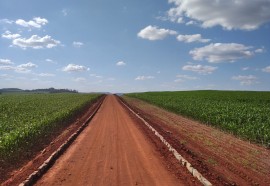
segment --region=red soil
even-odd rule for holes
[[[185,158],[204,176],[214,185],[270,185],[270,153],[269,149],[241,140],[229,134],[223,132],[219,130],[184,117],[169,112],[144,102],[137,99],[125,97],[125,99],[129,105],[156,129],[160,134],[164,136],[167,141]]]
[[[128,113],[121,105],[118,101],[115,96],[107,96],[103,104],[98,112],[89,125],[80,135],[65,153],[58,159],[54,165],[35,185],[124,185],[173,185],[185,185],[182,181],[178,179],[164,166],[163,162],[158,153],[148,139],[136,126],[135,120],[130,117]]]

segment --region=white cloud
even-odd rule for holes
[[[175,77],[184,79],[189,80],[197,80],[198,78],[193,76],[185,75],[178,75]]]
[[[68,15],[68,10],[67,9],[63,9],[62,12],[63,15],[66,16]]]
[[[52,48],[58,46],[62,42],[52,39],[51,36],[45,35],[47,36],[41,37],[40,37],[36,35],[32,35],[29,39],[24,38],[20,38],[14,39],[12,43],[17,46],[21,47],[21,48],[25,49],[29,47],[30,48],[36,49],[47,48]]]
[[[175,18],[167,16],[157,16],[156,19],[159,20],[164,21],[168,21],[168,20],[172,22],[179,23],[184,23],[184,21],[182,17]]]
[[[246,71],[250,69],[249,67],[244,67],[243,66],[242,71]]]
[[[56,63],[58,62],[51,59],[45,59],[46,62],[54,64],[58,64]]]
[[[153,79],[156,77],[152,76],[139,76],[134,79],[136,80],[146,80]]]
[[[50,59],[46,59],[45,61],[51,63],[54,61]]]
[[[184,21],[182,17],[179,17],[178,20],[177,18],[175,22],[180,23],[184,23]]]
[[[158,27],[149,25],[149,26],[146,27],[140,31],[137,35],[137,36],[142,38],[144,39],[153,40],[151,41],[156,40],[161,40],[170,35],[175,35],[178,33],[175,31],[167,29],[159,28]]]
[[[115,81],[116,79],[112,77],[106,79],[109,81]]]
[[[0,23],[11,24],[15,21],[13,21],[8,19],[0,19]]]
[[[0,70],[15,70],[15,67],[14,66],[6,65],[4,66],[0,66]]]
[[[120,61],[115,64],[118,66],[125,66],[127,64],[123,61]]]
[[[0,65],[11,65],[15,63],[11,62],[11,60],[7,59],[0,59]]]
[[[45,73],[36,74],[39,76],[42,77],[54,77],[55,75],[56,74],[46,73]]]
[[[203,39],[201,35],[202,34],[196,34],[192,35],[178,35],[177,38],[178,41],[182,41],[186,43],[197,42],[206,43],[212,40],[210,39]]]
[[[23,68],[34,68],[39,67],[37,65],[30,62],[27,62],[29,63],[19,65],[16,67]]]
[[[0,74],[0,79],[8,80],[12,80],[10,79],[14,77],[13,76],[6,74]]]
[[[96,74],[90,74],[91,77],[99,78],[99,79],[104,77]]]
[[[10,31],[6,31],[6,32],[2,34],[2,37],[8,39],[15,39],[21,36],[20,34],[11,34],[11,32]]]
[[[206,75],[208,74],[212,74],[216,69],[217,71],[217,67],[210,66],[194,65],[186,65],[182,67],[183,70],[196,72],[200,74]]]
[[[168,15],[170,19],[175,19],[185,17],[194,21],[200,22],[202,26],[206,28],[215,26],[219,25],[228,30],[236,29],[247,30],[253,30],[259,28],[261,25],[270,21],[270,0],[256,0],[258,1],[250,0],[232,0],[228,1],[222,0],[218,0],[214,1],[210,0],[168,0],[169,3],[173,3],[175,5],[168,11]]]
[[[86,78],[80,77],[73,79],[73,81],[78,82],[85,82],[86,80]]]
[[[258,83],[257,79],[259,79],[255,76],[253,75],[243,76],[239,75],[237,76],[233,76],[232,79],[235,80],[240,81],[240,84],[243,85],[250,85]]]
[[[179,83],[181,83],[186,82],[182,79],[175,79],[174,82]]]
[[[15,72],[22,73],[29,73],[32,71],[30,69],[26,68],[16,67],[15,70]]]
[[[190,51],[190,53],[193,57],[194,60],[204,60],[204,59],[211,63],[230,62],[234,62],[239,59],[248,58],[254,55],[254,52],[250,49],[253,47],[246,46],[241,44],[233,43],[212,43],[208,45],[200,48],[195,48],[194,50]]]
[[[31,72],[32,67],[33,68],[36,68],[37,66],[37,65],[30,62],[29,63],[23,64],[16,66],[9,65],[1,66],[0,65],[0,70],[10,70],[20,73],[27,73]]]
[[[86,67],[81,65],[69,64],[61,70],[64,70],[62,71],[69,72],[76,72],[89,71],[90,69]]]
[[[74,41],[73,44],[74,47],[79,48],[83,46],[85,44],[81,42]]]
[[[257,49],[256,48],[255,53],[263,53],[265,51],[264,48],[259,48],[261,49]]]
[[[29,62],[28,63],[19,65],[15,67],[14,68],[15,71],[21,73],[27,73],[31,72],[32,67],[33,68],[37,68],[38,66],[36,64]]]
[[[198,24],[194,21],[190,21],[186,23],[187,27],[189,25],[194,25]]]
[[[178,83],[182,83],[188,80],[197,80],[198,78],[193,76],[185,75],[178,75],[175,77],[179,79],[175,79],[174,82]]]
[[[36,17],[32,19],[38,24],[41,25],[46,25],[48,22],[48,20],[44,18]]]
[[[264,68],[263,67],[262,71],[270,73],[270,66],[268,66]]]
[[[176,7],[171,8],[167,13],[168,17],[168,21],[169,20],[172,22],[178,22],[177,20],[179,19],[183,21],[183,17],[182,17],[180,9]],[[170,0],[169,1],[170,3]]]
[[[26,21],[22,19],[15,20],[17,21],[15,23],[18,25],[29,28],[33,27],[36,28],[40,28],[48,23],[48,20],[44,18],[36,17],[33,18],[33,19],[29,21]]]

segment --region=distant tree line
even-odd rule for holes
[[[0,89],[0,94],[3,93],[18,92],[18,93],[21,92],[38,93],[78,93],[78,91],[77,90],[67,89],[58,89],[52,88],[40,89],[26,90],[15,88],[2,88],[4,89]]]
[[[78,92],[77,90],[67,89],[61,89],[50,88],[46,89],[39,89],[29,90],[25,90],[25,92],[40,92],[55,93],[78,93]]]

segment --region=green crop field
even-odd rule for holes
[[[138,98],[168,110],[197,120],[210,125],[214,126],[248,140],[268,146],[270,146],[270,92],[259,92],[237,91],[184,91],[180,92],[157,92],[139,93],[125,94],[128,96]]]
[[[80,94],[63,93],[59,94],[4,94],[0,95],[0,159],[7,159],[10,157],[15,157],[18,153],[23,152],[26,147],[30,147],[37,144],[38,139],[45,138],[51,134],[51,133],[60,128],[72,118],[77,113],[81,111],[95,99],[100,95],[96,94]]]

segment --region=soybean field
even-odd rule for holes
[[[178,114],[186,116],[221,129],[223,130],[250,141],[258,143],[270,147],[270,92],[235,91],[182,91],[180,92],[155,92],[137,93],[125,94],[128,96],[140,99],[163,108]]]
[[[62,127],[77,114],[84,109],[101,95],[95,94],[82,94],[60,93],[58,94],[4,94],[0,95],[0,159],[6,159],[13,158],[28,147],[30,149],[36,144],[39,138],[45,138],[50,135],[56,130]]]

